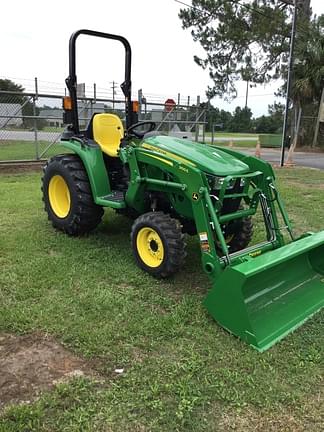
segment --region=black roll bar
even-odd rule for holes
[[[69,41],[69,75],[65,81],[71,98],[72,104],[71,121],[74,133],[79,135],[79,125],[77,101],[77,87],[76,64],[76,40],[81,34],[98,37],[120,41],[123,45],[125,49],[125,77],[124,81],[121,85],[121,88],[124,94],[126,101],[126,128],[129,128],[132,124],[132,112],[131,89],[131,48],[129,43],[126,38],[118,35],[111,34],[85,29],[81,29],[72,34]]]

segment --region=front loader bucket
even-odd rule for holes
[[[267,349],[298,327],[324,306],[324,231],[298,240],[279,248],[250,259],[246,262],[233,266],[228,266],[215,281],[204,302],[209,312],[219,324],[248,343],[261,352]]]

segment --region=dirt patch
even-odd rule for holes
[[[49,389],[59,382],[65,381],[72,377],[85,375],[90,376],[94,375],[86,361],[77,357],[52,339],[40,334],[34,334],[22,336],[17,336],[6,334],[0,334],[0,409],[10,403],[28,402],[34,400],[38,396],[40,392]]]
[[[14,174],[19,173],[30,172],[34,171],[37,172],[41,171],[45,163],[44,161],[36,161],[34,162],[19,162],[5,163],[0,163],[0,174]]]

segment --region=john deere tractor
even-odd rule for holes
[[[166,278],[181,270],[185,259],[185,233],[197,236],[201,253],[202,269],[211,279],[211,287],[204,302],[207,309],[219,324],[260,351],[264,351],[304,322],[324,305],[324,231],[315,234],[307,233],[296,239],[275,183],[275,176],[271,166],[263,160],[244,155],[229,148],[220,148],[162,135],[155,131],[155,123],[151,121],[137,122],[131,99],[131,49],[127,40],[120,36],[88,30],[80,30],[71,35],[69,47],[69,75],[66,82],[70,95],[64,99],[64,120],[67,125],[60,142],[66,153],[51,158],[45,166],[42,187],[45,209],[54,227],[70,235],[82,235],[94,229],[100,222],[105,208],[111,208],[134,219],[131,235],[131,245],[137,266],[156,277]],[[125,49],[125,79],[121,87],[125,97],[125,121],[111,113],[95,113],[85,130],[80,130],[77,103],[76,40],[81,35],[112,39],[122,43]],[[263,220],[265,236],[263,241],[251,245],[253,216],[258,212]]]

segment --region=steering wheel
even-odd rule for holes
[[[132,125],[127,129],[127,135],[132,135],[138,138],[143,138],[146,133],[153,131],[156,127],[156,123],[152,121],[141,121],[143,122],[139,122]],[[146,130],[142,131],[136,131],[136,129],[142,126],[144,126],[147,125],[148,127]]]

